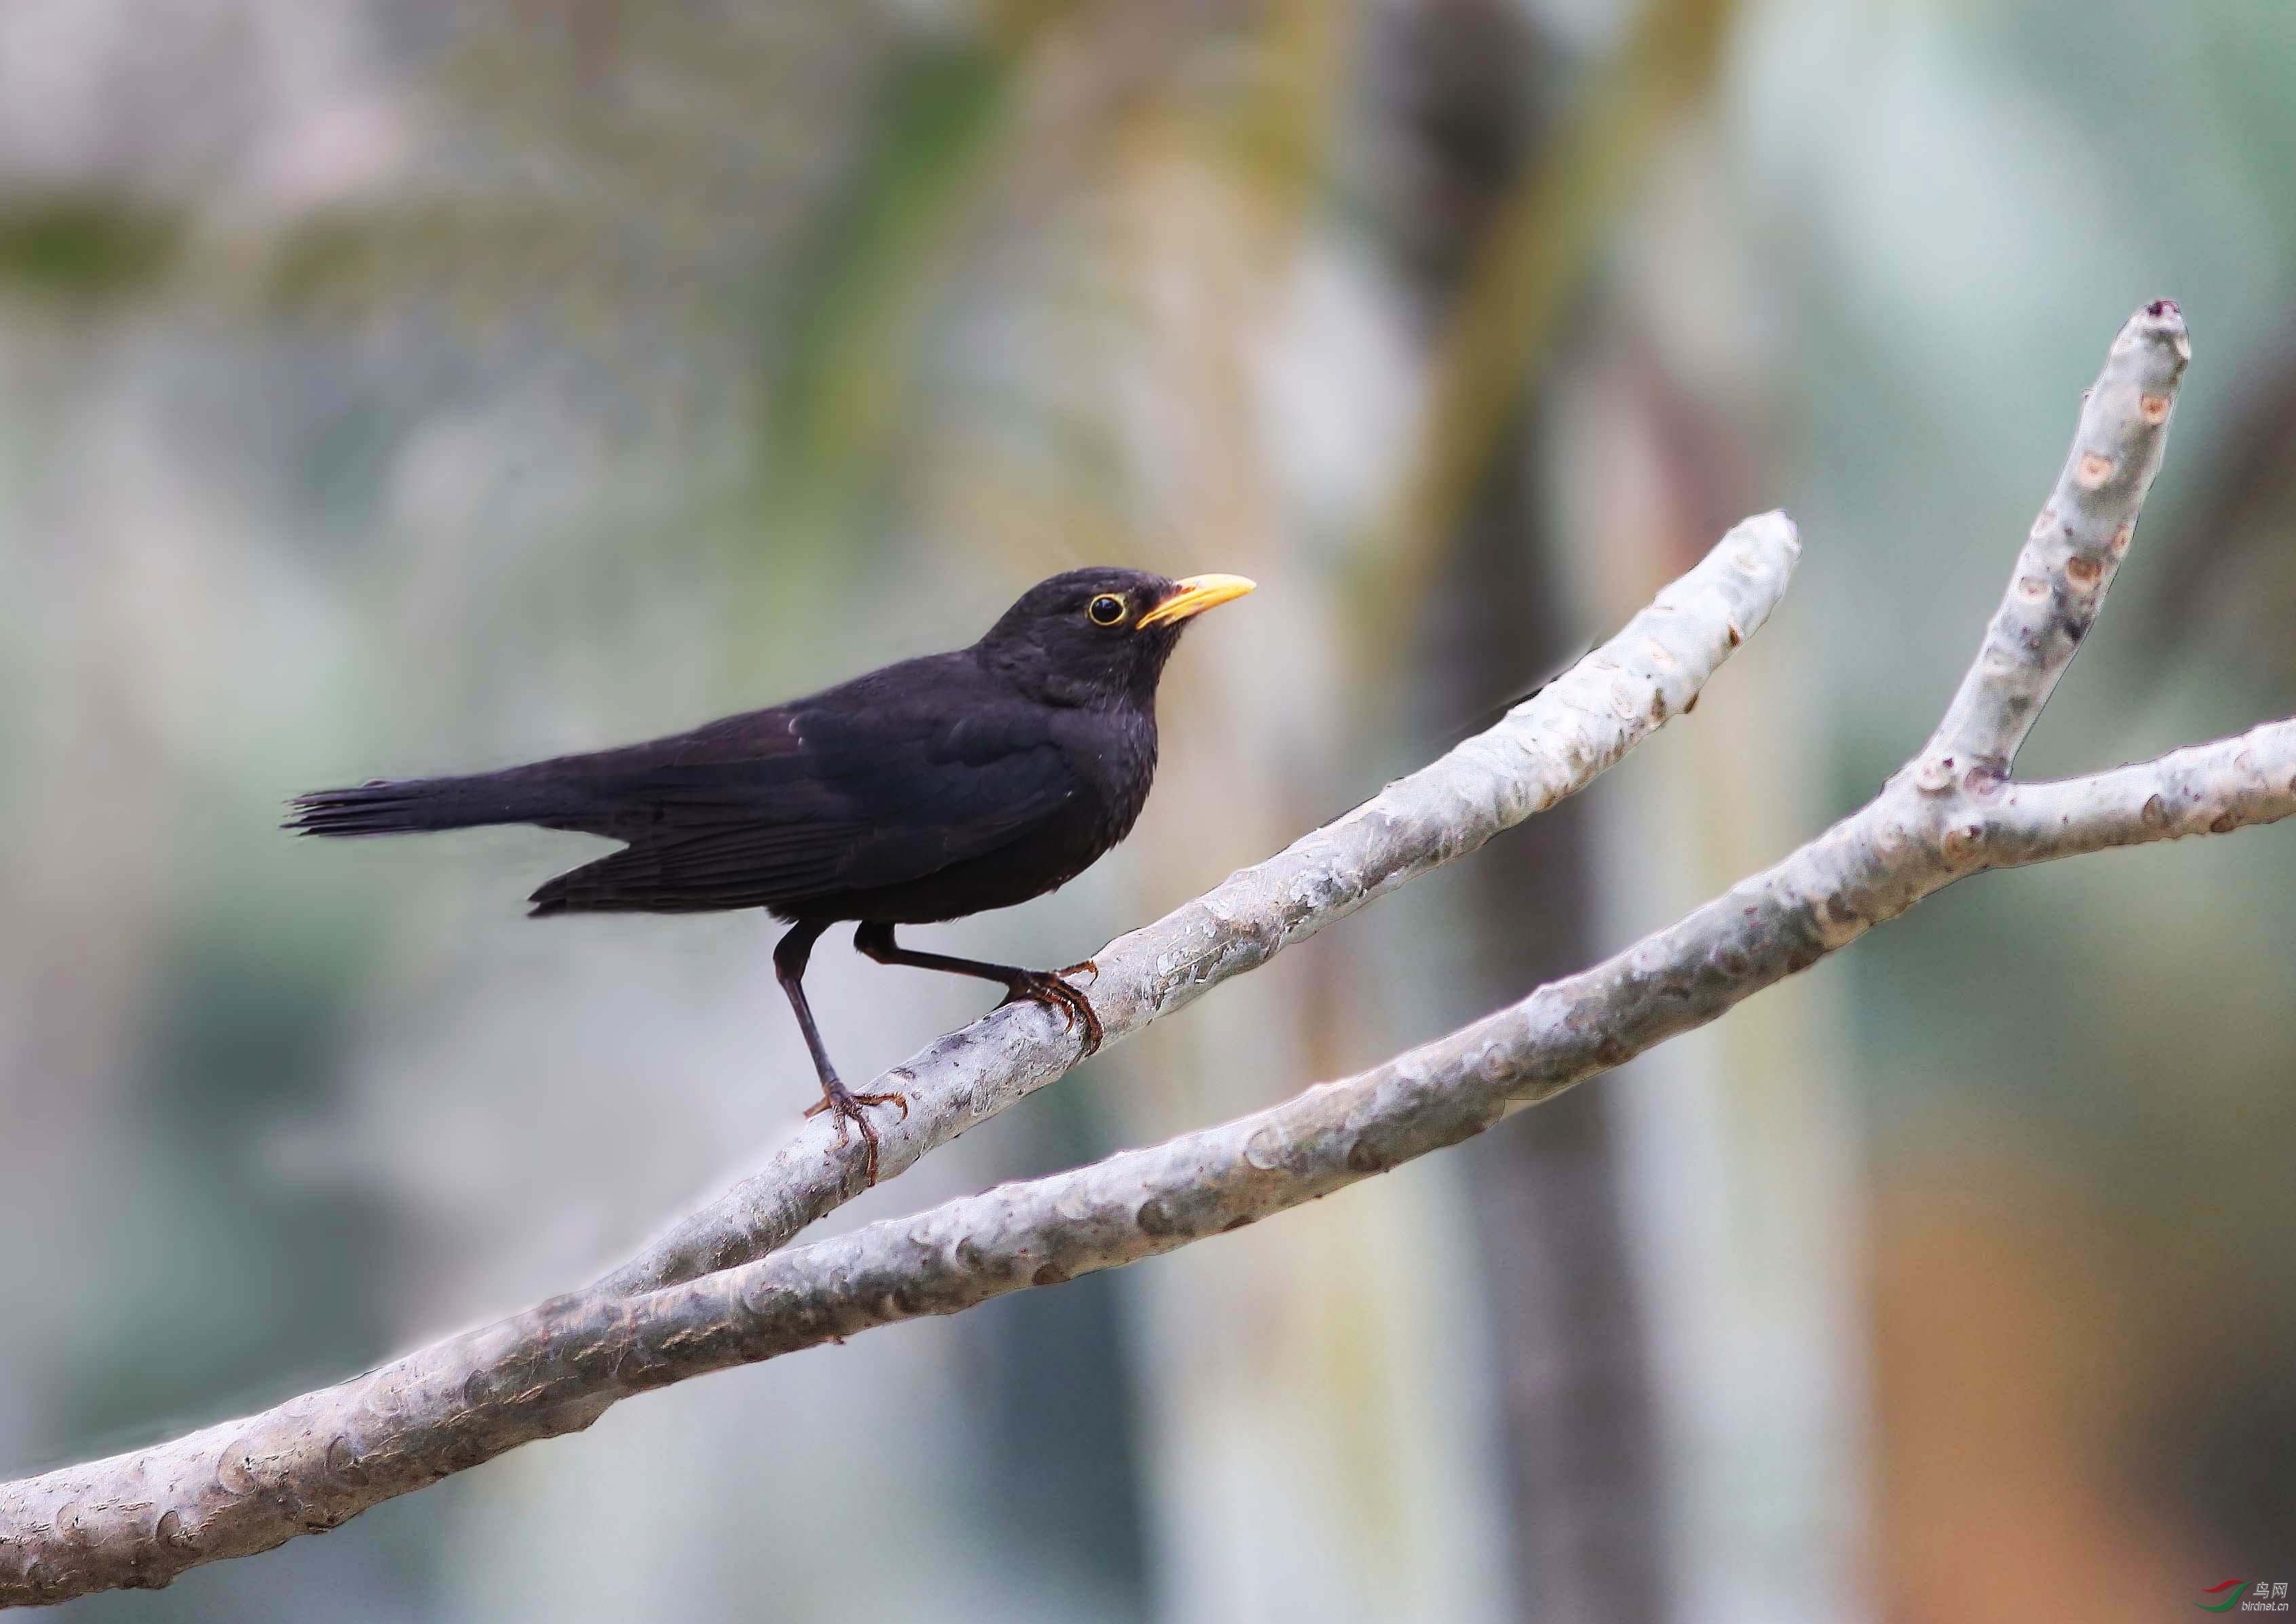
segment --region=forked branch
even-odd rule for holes
[[[2296,720],[2092,777],[2025,786],[2007,777],[2017,748],[2091,625],[2157,468],[2188,347],[2180,314],[2164,301],[2130,319],[2087,400],[2065,473],[2033,529],[2002,607],[1936,735],[1875,800],[1765,873],[1605,962],[1365,1073],[1313,1087],[1273,1109],[1052,1177],[1012,1185],[813,1244],[771,1250],[850,1192],[853,1159],[822,1175],[828,1132],[807,1134],[761,1175],[609,1281],[265,1413],[152,1448],[0,1487],[0,1602],[33,1602],[168,1579],[193,1564],[266,1549],[529,1440],[583,1427],[621,1398],[705,1373],[1157,1254],[1302,1203],[1459,1139],[1710,1020],[1972,872],[2284,818],[2296,812]],[[1112,1038],[1184,1004],[1206,988],[1580,786],[1694,696],[1707,676],[1777,600],[1796,547],[1791,527],[1775,517],[1749,522],[1606,646],[1495,728],[1273,859],[1103,952],[1095,998]],[[1062,1070],[1069,1049],[1054,1018],[1018,1006],[983,1020],[913,1062],[902,1087],[924,1106],[886,1147],[889,1171]]]

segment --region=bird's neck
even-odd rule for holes
[[[1029,701],[1070,709],[1141,711],[1152,718],[1157,672],[1066,671],[1044,658],[1040,651],[1021,648],[976,648],[976,656],[996,681]]]

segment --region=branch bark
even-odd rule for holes
[[[111,1587],[160,1585],[196,1563],[266,1549],[529,1440],[585,1427],[619,1398],[712,1371],[1149,1257],[1299,1205],[1463,1138],[1725,1012],[1969,874],[2296,815],[2296,720],[2092,777],[2029,786],[2005,778],[2017,745],[2088,627],[2154,472],[2188,346],[2176,307],[2161,302],[2131,318],[2087,404],[2065,479],[2036,528],[1977,660],[1931,743],[1870,803],[1767,871],[1605,962],[1367,1072],[1316,1087],[1272,1109],[1048,1178],[1015,1184],[628,1298],[602,1288],[561,1299],[264,1413],[159,1447],[0,1487],[0,1603],[55,1600]],[[1790,527],[1773,517],[1743,527],[1611,643],[1492,732],[1107,954],[1109,1013],[1135,1028],[1199,991],[1585,782],[1677,709],[1775,599],[1796,545]],[[935,1046],[944,1120],[967,1078],[991,1110],[1061,1064],[1056,1027],[1013,1010]]]

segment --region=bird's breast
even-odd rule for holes
[[[1157,760],[1158,742],[1153,717],[1125,709],[1119,711],[1090,713],[1090,720],[1074,727],[1061,740],[1078,783],[1078,812],[1094,823],[1103,851],[1126,838],[1143,810],[1152,785]]]

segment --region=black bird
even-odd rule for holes
[[[875,1181],[878,1142],[864,1106],[908,1103],[902,1095],[854,1095],[838,1079],[800,985],[813,945],[832,923],[857,921],[855,946],[874,961],[989,979],[1083,1025],[1085,1054],[1098,1047],[1102,1027],[1086,996],[1059,974],[905,948],[894,939],[897,925],[946,921],[1029,900],[1073,879],[1128,834],[1147,797],[1158,755],[1154,693],[1167,660],[1192,617],[1254,589],[1241,577],[1209,574],[1176,581],[1128,569],[1095,568],[1066,572],[1033,586],[972,647],[891,665],[812,695],[644,743],[473,775],[371,783],[297,797],[288,827],[306,835],[358,836],[521,823],[620,839],[626,848],[552,879],[531,895],[533,915],[627,911],[672,913],[763,908],[791,923],[773,958],[816,1067],[824,1097],[807,1112],[833,1111],[841,1144],[849,1120],[866,1142],[870,1182]]]

